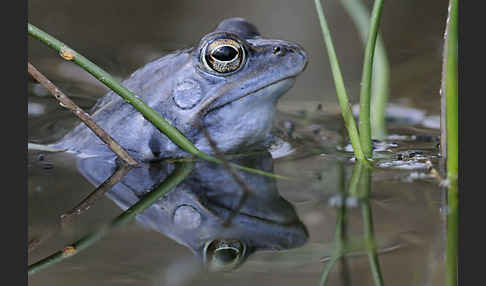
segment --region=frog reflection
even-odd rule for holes
[[[292,205],[279,196],[275,179],[241,171],[236,171],[241,177],[251,191],[243,202],[242,200],[244,192],[222,165],[202,161],[196,163],[193,171],[183,182],[153,205],[136,217],[138,222],[167,236],[192,250],[208,269],[215,271],[233,269],[245,261],[247,257],[256,251],[265,250],[281,250],[301,246],[307,241],[308,235],[306,228],[299,219]],[[124,210],[136,203],[142,196],[159,185],[172,171],[176,166],[171,163],[161,163],[157,164],[145,164],[132,170],[107,193],[108,197]],[[94,185],[99,185],[115,171],[115,162],[97,157],[79,159],[78,166],[82,174]],[[271,172],[273,168],[272,156],[266,152],[231,160],[235,163]]]

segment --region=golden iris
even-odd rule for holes
[[[244,53],[242,48],[240,44],[236,41],[232,39],[223,38],[221,39],[217,39],[213,41],[206,47],[203,58],[206,66],[215,71],[219,73],[227,73],[232,72],[238,69],[243,61],[244,57]]]

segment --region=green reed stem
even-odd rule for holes
[[[446,285],[449,286],[457,285],[457,275],[458,235],[458,158],[458,59],[458,0],[450,0],[449,7],[448,26],[446,32],[446,57],[445,92],[446,114],[446,142],[447,162],[448,198],[447,233],[446,268]]]
[[[371,89],[372,96],[371,101],[371,132],[372,138],[381,140],[386,138],[387,134],[386,125],[386,106],[388,101],[389,91],[389,71],[390,69],[385,47],[380,35],[378,33],[376,42]],[[356,27],[363,42],[366,43],[370,23],[369,14],[365,6],[361,0],[341,0],[342,5],[346,10],[355,24]]]
[[[51,255],[33,264],[28,267],[28,275],[32,275],[42,270],[77,254],[83,250],[89,247],[107,235],[113,228],[125,225],[133,219],[137,215],[145,210],[162,197],[174,188],[186,178],[190,174],[193,169],[193,163],[180,163],[176,168],[159,187],[149,193],[116,218],[109,224],[71,244],[70,246]]]
[[[365,165],[360,163],[361,162],[356,162],[356,163],[353,167],[353,168],[348,188],[348,193],[352,196],[359,198],[360,195],[358,186],[361,179],[363,170],[363,169],[367,167]]]
[[[458,15],[457,0],[451,0],[451,4],[449,22],[450,20],[447,43],[447,63],[446,86],[446,114],[447,136],[447,176],[457,181],[458,167],[458,89],[457,85],[458,65],[457,58],[458,32],[457,13]]]
[[[228,164],[230,167],[238,169],[252,173],[264,176],[271,177],[277,179],[290,180],[290,178],[285,176],[271,173],[261,170],[243,166],[234,163],[228,162]],[[208,155],[204,153],[199,151],[197,156],[200,158],[210,162],[221,164],[223,162],[219,159]]]
[[[72,61],[81,67],[124,99],[128,103],[134,107],[138,111],[150,122],[168,137],[174,143],[187,152],[202,159],[221,164],[220,160],[205,153],[197,149],[178,129],[174,127],[154,110],[147,105],[138,97],[129,90],[123,86],[108,73],[86,58],[55,38],[31,24],[28,22],[28,34],[39,40],[55,50],[60,54],[62,58]],[[234,167],[245,171],[279,179],[290,179],[286,177],[277,175],[260,170],[237,165],[238,164],[230,164]]]
[[[41,30],[29,23],[28,24],[28,31],[30,35],[38,39],[47,45],[60,53],[62,57],[72,61],[87,71],[104,84],[123,98],[127,102],[133,106],[137,110],[144,115],[144,117],[154,125],[180,147],[189,153],[197,156],[199,151],[181,132],[171,125],[168,121],[163,118],[154,110],[147,105],[138,97],[122,85],[109,74],[105,71],[80,54],[73,50],[63,43]]]
[[[342,74],[340,70],[339,64],[333,44],[329,29],[327,23],[320,0],[314,0],[322,32],[324,43],[326,47],[334,80],[338,100],[344,121],[356,158],[360,161],[365,161],[366,159],[360,143],[360,139],[350,106],[343,80]]]
[[[365,48],[360,95],[360,106],[359,123],[360,141],[365,157],[372,158],[371,130],[371,117],[370,113],[371,103],[371,85],[374,54],[380,19],[383,4],[383,0],[375,0],[374,3],[371,15],[368,37]]]

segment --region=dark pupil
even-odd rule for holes
[[[228,264],[232,262],[237,258],[237,254],[238,254],[235,250],[229,249],[221,249],[223,250],[218,250],[215,254],[216,258],[220,260],[220,262],[222,262],[226,264]]]
[[[232,60],[236,57],[238,53],[237,50],[232,47],[228,46],[221,46],[214,50],[213,50],[212,54],[213,58],[214,58],[220,61],[228,61]]]

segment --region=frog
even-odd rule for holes
[[[229,18],[220,22],[215,30],[203,36],[196,46],[179,50],[157,59],[134,71],[122,84],[176,128],[201,151],[211,155],[216,152],[229,153],[267,149],[272,143],[274,138],[271,132],[278,99],[294,85],[297,76],[303,72],[307,64],[307,54],[299,44],[287,41],[263,37],[254,24],[243,18]],[[90,110],[91,115],[95,122],[136,159],[143,162],[157,161],[165,158],[186,157],[191,155],[174,143],[128,103],[112,91],[99,99]],[[103,142],[88,128],[81,123],[60,140],[49,146],[88,156],[101,156],[113,154]],[[216,150],[210,141],[214,141]]]

